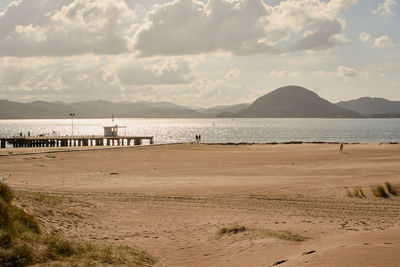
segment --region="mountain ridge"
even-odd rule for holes
[[[324,118],[360,118],[364,117],[379,118],[391,118],[400,117],[400,101],[392,101],[382,98],[363,97],[358,99],[343,101],[334,104],[325,99],[321,98],[318,94],[303,87],[293,85],[278,88],[258,98],[252,103],[246,103],[230,105],[221,105],[208,108],[194,108],[167,102],[152,102],[144,101],[130,102],[126,101],[114,102],[102,100],[84,101],[69,103],[58,101],[49,102],[38,100],[26,103],[22,103],[0,99],[0,119],[62,119],[69,118],[69,113],[75,113],[77,118],[109,118],[112,114],[116,117],[133,118],[213,118],[217,117],[270,118],[305,118],[309,117]]]
[[[375,97],[361,97],[361,98],[345,101],[341,101],[335,104],[341,107],[358,112],[364,115],[389,114],[400,114],[400,101],[391,101],[387,99],[383,98]]]

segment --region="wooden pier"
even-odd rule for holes
[[[68,147],[91,146],[131,146],[133,142],[134,146],[138,145],[142,145],[143,140],[148,140],[150,144],[154,144],[154,136],[30,136],[28,137],[22,137],[0,138],[0,148],[6,148],[7,144],[11,145],[15,148],[24,147]]]

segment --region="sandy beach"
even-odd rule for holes
[[[55,148],[0,149],[0,177],[18,192],[18,204],[36,216],[44,229],[61,233],[67,238],[105,244],[126,245],[145,249],[158,258],[158,266],[398,266],[400,243],[400,196],[381,198],[373,195],[371,188],[389,182],[394,186],[400,186],[400,144],[346,144],[342,154],[337,144],[243,145],[211,145],[194,143],[171,145],[61,151]],[[365,197],[349,197],[355,189],[361,189]],[[224,229],[239,229],[237,233],[222,233]]]

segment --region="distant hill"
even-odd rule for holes
[[[0,100],[0,119],[36,119],[59,118],[64,118],[71,112],[76,112],[74,108],[70,107],[65,104],[61,103],[53,103],[38,101],[27,103],[22,103],[14,102],[6,100]]]
[[[38,101],[26,103],[21,103],[4,100],[0,100],[0,119],[56,119],[69,118],[69,114],[72,112],[76,114],[76,118],[108,118],[113,114],[117,117],[133,118],[136,117],[150,118],[157,117],[161,118],[170,117],[175,117],[179,118],[190,117],[190,118],[203,117],[203,114],[197,111],[170,103],[161,102],[159,106],[156,102],[124,102],[94,101],[87,101],[68,104],[60,102],[50,102]]]
[[[221,113],[236,113],[250,106],[250,104],[248,103],[242,103],[244,104],[229,105],[217,106],[209,108],[203,109],[199,109],[200,112],[210,117],[214,117]]]
[[[400,101],[392,101],[382,98],[363,97],[355,100],[345,101],[338,102],[337,105],[341,107],[346,109],[355,111],[364,115],[373,116],[378,116],[380,113],[383,117],[387,116],[389,117],[391,116],[395,116],[394,114],[400,115]]]
[[[244,109],[235,114],[236,117],[259,118],[333,118],[362,117],[359,113],[342,108],[320,97],[315,93],[302,87],[296,86],[285,86],[277,89],[259,98],[247,108]],[[230,114],[221,114],[225,117]]]
[[[85,101],[73,103],[36,101],[27,103],[22,103],[5,100],[0,100],[0,119],[59,119],[68,118],[71,112],[75,113],[77,118],[109,118],[113,113],[115,117],[124,118],[202,118],[225,117],[252,118],[358,118],[362,117],[381,118],[400,118],[400,101],[391,101],[386,99],[365,97],[354,100],[344,101],[334,104],[320,97],[314,92],[299,86],[285,86],[277,89],[259,98],[251,104],[242,104],[219,106],[204,108],[187,107],[168,102],[149,102],[145,101],[131,102],[126,101],[114,102],[100,100],[94,101]]]
[[[205,118],[214,117],[221,112],[236,112],[250,105],[251,104],[243,104],[228,106],[220,106],[208,108],[196,109],[190,108],[172,103],[166,102],[149,102],[145,101],[131,102],[126,101],[118,102],[113,102],[100,100],[94,101],[85,101],[67,104],[62,102],[53,102],[37,101],[26,103],[22,103],[5,100],[0,100],[0,119],[56,119],[69,118],[69,113],[75,113],[77,118],[109,118],[113,113],[115,117],[126,118]]]

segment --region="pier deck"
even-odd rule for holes
[[[20,137],[0,138],[0,148],[6,148],[7,144],[11,145],[16,148],[17,147],[63,147],[86,146],[131,146],[133,140],[133,145],[142,145],[143,140],[148,140],[150,144],[154,144],[154,136],[96,136],[92,135],[90,136],[38,136]]]

